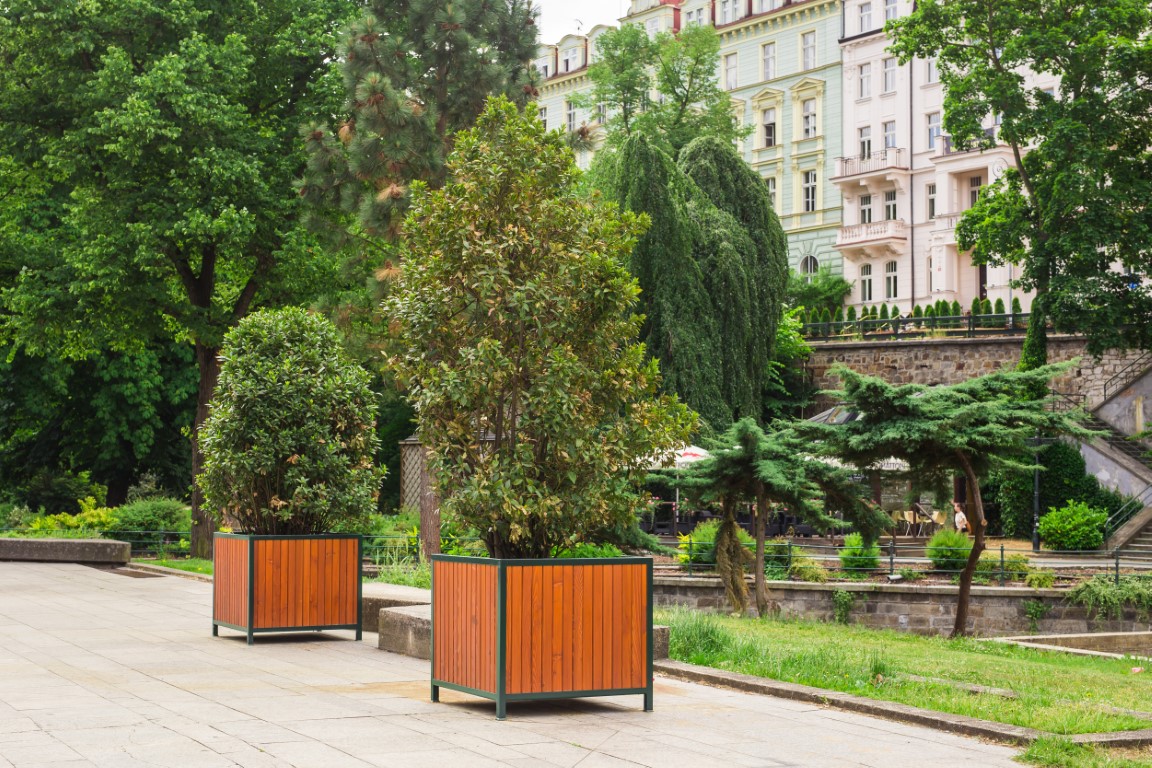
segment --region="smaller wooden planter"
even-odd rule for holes
[[[643,694],[645,712],[653,708],[652,603],[652,559],[644,558],[508,560],[438,555],[432,557],[433,579],[432,701],[438,701],[441,686],[495,700],[498,719],[505,719],[507,701]]]
[[[216,533],[214,539],[213,636],[221,626],[247,633],[247,644],[252,644],[256,633],[355,629],[357,641],[361,639],[361,577],[362,544],[360,535],[266,536]]]

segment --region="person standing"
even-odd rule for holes
[[[969,533],[970,529],[968,521],[962,506],[958,501],[953,500],[954,518],[955,527],[958,532]]]

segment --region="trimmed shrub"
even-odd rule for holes
[[[973,297],[970,307],[970,314],[973,318],[977,318],[983,314],[983,308],[981,300],[977,297]],[[975,321],[977,326],[981,325],[979,321]]]
[[[963,570],[972,547],[972,543],[964,533],[952,530],[945,529],[936,533],[929,541],[926,550],[926,555],[936,570],[957,573]]]
[[[599,544],[581,543],[571,547],[565,548],[555,553],[553,557],[566,559],[575,558],[610,558],[623,557],[625,553],[613,544]]]
[[[863,573],[873,571],[879,567],[880,557],[880,548],[874,543],[870,546],[865,547],[860,533],[851,533],[844,538],[844,545],[839,551],[839,557],[841,568],[850,574]]]
[[[936,311],[933,306],[929,306],[925,309],[924,314],[925,326],[930,329],[936,328]]]
[[[889,311],[887,305],[881,304],[879,312],[879,319],[884,320],[889,319]]]
[[[954,325],[958,326],[962,321],[962,308],[958,300],[954,300],[949,307],[949,311],[952,316],[956,318],[954,321]]]
[[[1019,315],[1023,314],[1022,306],[1020,301],[1018,297],[1013,297],[1011,304],[1011,308],[1013,315],[1019,316]]]
[[[1023,580],[1031,570],[1028,556],[1022,553],[1006,553],[1004,559],[1004,576],[1006,580],[1015,581]],[[991,580],[999,579],[1001,570],[1000,552],[988,550],[981,555],[976,568],[976,577]]]
[[[1006,310],[1003,299],[999,298],[995,301],[993,313],[998,316],[995,322],[998,327],[1004,327],[1007,322],[1007,318],[1004,317]]]
[[[715,540],[721,520],[717,518],[699,523],[691,533],[678,535],[679,543],[677,548],[679,552],[678,559],[681,564],[704,565],[714,565],[716,561],[715,556]],[[754,540],[743,528],[738,528],[737,532],[740,542],[746,546],[754,546]]]
[[[857,312],[855,306],[848,306],[846,314],[846,320],[849,322],[853,322],[857,320]]]
[[[379,442],[375,430],[375,395],[369,386],[370,376],[344,353],[338,332],[332,322],[297,308],[275,311],[261,311],[247,317],[227,334],[221,353],[222,367],[210,414],[201,431],[200,442],[205,457],[204,472],[197,478],[208,506],[243,532],[258,534],[311,534],[329,531],[340,521],[373,513],[383,473],[371,464]]]
[[[792,553],[792,563],[789,573],[792,578],[798,581],[814,583],[824,583],[828,581],[829,575],[827,569],[803,550],[794,547]]]
[[[1045,589],[1053,587],[1056,575],[1054,571],[1037,569],[1030,572],[1025,576],[1025,582],[1028,587],[1035,589]]]
[[[837,307],[833,316],[833,322],[839,323],[844,321],[844,307]]]
[[[1106,512],[1090,507],[1087,503],[1070,501],[1062,508],[1050,510],[1039,522],[1040,540],[1052,550],[1089,550],[1098,549],[1104,542],[1104,530],[1108,516]]]

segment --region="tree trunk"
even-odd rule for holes
[[[754,562],[755,597],[758,615],[762,618],[768,614],[769,608],[769,599],[765,576],[765,556],[766,524],[768,512],[767,499],[763,493],[757,493],[754,521],[756,548]]]
[[[716,535],[715,544],[716,561],[718,574],[725,589],[728,600],[735,615],[743,616],[747,610],[748,604],[747,586],[744,579],[744,567],[748,554],[739,541],[734,505],[726,499],[723,502],[723,518]]]
[[[969,491],[968,518],[970,527],[974,534],[974,542],[968,559],[960,576],[960,580],[955,622],[951,637],[959,637],[967,634],[967,623],[972,582],[979,559],[985,548],[985,531],[986,523],[984,515],[978,479],[966,455],[959,454],[959,459],[968,483]]]
[[[214,393],[219,375],[220,367],[218,356],[219,349],[196,342],[195,350],[199,374],[199,381],[196,410],[192,433],[192,467],[193,479],[192,502],[192,527],[190,545],[190,553],[192,557],[211,558],[215,523],[213,511],[205,508],[202,493],[196,480],[202,471],[204,458],[200,448],[199,439],[200,429],[208,417],[209,404]]]
[[[419,504],[421,556],[425,562],[430,562],[431,556],[441,553],[441,524],[439,510],[439,501],[429,468],[429,455],[425,451],[421,465],[420,494]]]

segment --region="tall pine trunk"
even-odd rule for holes
[[[196,409],[192,433],[192,467],[193,479],[192,502],[192,527],[190,545],[191,557],[211,558],[215,520],[211,510],[205,508],[197,479],[202,470],[204,458],[199,443],[200,429],[208,417],[209,404],[214,393],[220,372],[219,349],[196,342],[195,349],[199,378]]]
[[[766,583],[765,569],[766,527],[768,511],[767,497],[760,491],[757,495],[754,523],[756,548],[754,562],[755,597],[758,615],[762,618],[767,615],[769,608],[768,592]]]
[[[735,518],[735,505],[726,497],[722,502],[723,517],[715,539],[715,549],[718,574],[725,589],[727,598],[735,615],[743,616],[747,610],[748,604],[747,586],[744,577],[744,567],[748,557],[748,553],[740,542],[738,534],[738,525]]]
[[[959,589],[954,627],[950,636],[954,638],[966,635],[971,587],[979,559],[985,548],[985,529],[986,525],[979,485],[979,480],[968,458],[962,454],[959,457],[968,485],[971,502],[969,510],[969,527],[974,531],[974,543],[967,561],[960,577]]]

